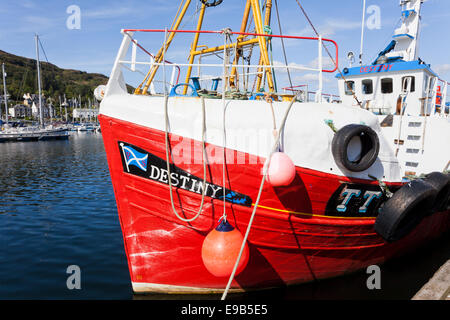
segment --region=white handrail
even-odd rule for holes
[[[323,81],[323,66],[322,47],[322,38],[319,34],[318,47],[318,59],[319,64],[318,68],[319,72],[319,88],[316,95],[316,102],[321,103],[322,101]]]
[[[317,68],[302,67],[296,66],[291,66],[285,67],[287,66],[265,65],[247,65],[244,67],[257,68],[266,68],[285,69],[287,68],[295,70],[312,71],[320,72],[321,70]],[[224,64],[201,64],[195,63],[191,64],[185,63],[171,63],[170,66],[190,67],[188,66],[195,67],[224,67]],[[140,65],[158,65],[162,67],[163,63],[159,63],[143,62],[136,61],[135,64]],[[134,62],[127,60],[120,60],[119,63],[122,64],[131,64]],[[226,64],[225,67],[228,68],[236,65],[230,64]]]

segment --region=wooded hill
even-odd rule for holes
[[[106,85],[109,77],[96,73],[89,73],[81,71],[68,69],[62,69],[53,64],[41,61],[41,70],[42,88],[43,94],[47,97],[51,97],[53,101],[58,102],[59,96],[63,97],[65,93],[68,100],[73,97],[78,98],[80,94],[83,101],[87,101],[88,98],[93,99],[93,91],[99,85]],[[7,90],[10,95],[9,99],[11,103],[23,101],[23,97],[24,93],[38,93],[37,79],[36,60],[14,55],[0,50],[0,67],[1,63],[5,63],[5,70],[7,74],[6,82],[7,86]],[[1,94],[3,95],[3,82],[0,80]],[[2,77],[0,68],[0,78]]]

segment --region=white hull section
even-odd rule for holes
[[[398,182],[402,179],[402,170],[389,141],[385,139],[377,117],[368,111],[338,104],[320,103],[295,103],[289,114],[282,139],[283,151],[287,153],[296,166],[312,169],[332,174],[365,179],[370,179],[369,175],[385,181]],[[227,148],[266,158],[270,152],[274,141],[273,130],[273,120],[270,104],[264,101],[226,100],[225,125]],[[336,165],[331,150],[332,140],[335,132],[325,123],[330,119],[338,130],[348,124],[364,124],[371,127],[379,136],[380,148],[378,159],[370,168],[362,172],[344,172]],[[103,99],[99,112],[104,115],[161,131],[165,131],[164,106],[164,98],[160,96],[142,96],[111,93]],[[202,141],[202,113],[201,100],[197,98],[174,97],[169,99],[170,133],[200,141]],[[206,141],[212,145],[223,146],[223,118],[224,111],[222,99],[206,99]],[[290,102],[273,102],[276,123],[278,129]],[[208,154],[209,162],[212,155]]]

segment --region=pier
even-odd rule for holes
[[[412,299],[413,300],[450,300],[450,260],[448,260],[434,275],[419,291]]]

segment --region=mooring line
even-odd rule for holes
[[[297,96],[298,95],[294,96],[287,109],[278,132],[277,134],[277,138],[269,155],[264,166],[263,172],[263,176],[261,181],[258,194],[253,210],[240,250],[239,254],[222,297],[221,300],[225,300],[227,296],[229,290],[239,264],[247,241],[253,221],[255,217],[256,211],[258,207],[267,174],[267,170],[269,166],[272,155],[278,150],[281,134],[284,129],[288,115],[292,107],[296,100]]]

